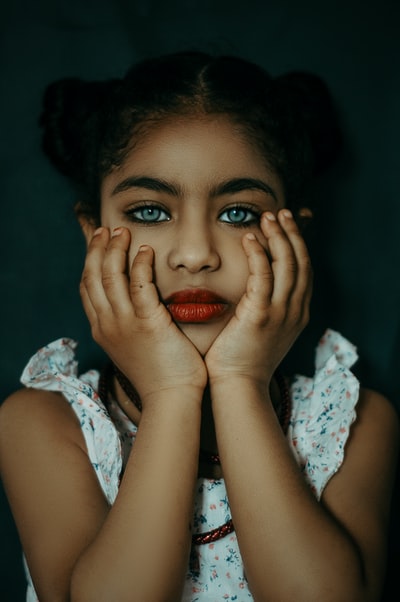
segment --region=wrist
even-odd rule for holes
[[[269,394],[271,378],[257,378],[244,375],[234,374],[236,375],[227,375],[211,378],[209,383],[212,400],[213,399],[235,398],[245,396],[247,397],[252,396],[260,397],[265,400],[269,398]]]
[[[141,396],[141,401],[143,409],[151,407],[158,407],[177,408],[182,407],[186,408],[190,407],[201,407],[203,397],[204,389],[196,386],[188,385],[165,387],[156,389],[156,388],[144,393]]]

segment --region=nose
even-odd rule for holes
[[[188,223],[186,219],[180,224],[173,238],[172,247],[168,257],[168,261],[171,268],[175,270],[186,270],[191,273],[195,273],[201,271],[213,271],[219,268],[220,264],[220,256],[217,250],[215,238],[207,221],[199,224],[199,220],[194,220]]]

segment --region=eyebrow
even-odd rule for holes
[[[218,196],[226,194],[232,194],[247,190],[259,190],[272,196],[277,202],[278,200],[277,195],[274,189],[268,184],[262,180],[254,178],[234,178],[218,185],[212,192],[213,196]]]
[[[177,187],[173,184],[162,179],[144,176],[130,176],[118,184],[112,192],[113,196],[117,194],[133,188],[140,188],[158,192],[163,192],[173,196],[180,196],[182,193],[181,187]],[[211,191],[211,196],[221,196],[227,194],[233,194],[247,190],[258,190],[268,194],[278,201],[277,194],[271,186],[262,180],[255,178],[234,178],[216,185]]]
[[[158,192],[164,192],[171,195],[176,196],[180,195],[180,190],[170,183],[162,179],[142,176],[130,176],[118,184],[113,190],[112,195],[116,195],[117,194],[133,188],[141,188]]]

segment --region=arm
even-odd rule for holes
[[[130,240],[129,230],[121,228],[118,235],[110,238],[107,230],[103,228],[91,243],[81,286],[82,297],[95,339],[137,388],[143,408],[136,440],[116,501],[100,533],[76,564],[72,580],[72,592],[76,600],[149,600],[175,600],[180,597],[190,549],[190,524],[197,471],[202,396],[207,378],[204,362],[189,340],[178,330],[165,307],[160,302],[153,281],[153,250],[142,246],[134,261],[128,280],[125,271]],[[95,576],[95,572],[102,575],[101,584]]]
[[[388,511],[397,454],[397,421],[389,403],[376,395],[363,393],[359,405],[359,418],[348,443],[344,465],[327,486],[321,504],[316,501],[302,476],[275,415],[268,392],[273,371],[307,320],[311,277],[307,252],[293,220],[280,213],[278,221],[262,219],[262,231],[267,241],[271,262],[267,261],[265,251],[258,242],[244,239],[244,247],[249,259],[250,274],[247,292],[238,307],[236,316],[216,340],[206,357],[219,450],[234,522],[249,584],[256,601],[287,600],[336,602],[377,601],[382,587]],[[377,442],[371,450],[371,440]]]
[[[0,435],[1,470],[26,555],[41,602],[76,601],[176,601],[181,595],[190,547],[190,525],[197,468],[202,394],[206,379],[204,363],[195,349],[171,322],[168,312],[160,305],[152,281],[152,252],[148,248],[135,259],[129,283],[124,271],[129,240],[129,231],[111,240],[105,230],[90,245],[84,273],[82,295],[95,337],[129,378],[136,383],[144,407],[134,448],[128,462],[115,504],[109,508],[95,477],[76,418],[61,395],[25,390],[6,402],[1,412]]]
[[[345,460],[340,470],[327,485],[321,503],[316,501],[300,472],[270,405],[254,390],[233,382],[215,392],[214,410],[220,454],[233,518],[249,584],[256,600],[293,600],[334,602],[376,601],[380,599],[385,573],[386,543],[390,501],[397,455],[398,437],[397,418],[389,402],[373,392],[362,392],[359,403],[358,417],[347,446]],[[229,411],[217,400],[230,399]]]
[[[96,538],[81,555],[75,567],[72,580],[72,599],[79,601],[108,601],[112,599],[149,602],[157,600],[174,602],[180,599],[189,556],[191,537],[191,525],[194,489],[197,473],[200,421],[200,399],[190,398],[190,392],[182,390],[172,400],[170,395],[158,397],[159,407],[144,409],[134,447],[127,465],[117,498]]]
[[[30,390],[21,390],[3,403],[0,413],[0,467],[2,477],[37,593],[41,602],[96,600],[146,601],[179,599],[188,560],[193,491],[197,468],[200,409],[190,409],[188,397],[175,399],[167,412],[148,412],[143,420],[114,506],[110,508],[102,492],[90,462],[76,417],[63,397],[59,394]]]

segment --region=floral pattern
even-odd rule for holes
[[[289,443],[309,485],[318,500],[330,478],[338,471],[343,461],[345,446],[351,426],[356,417],[355,407],[358,399],[359,382],[349,369],[357,359],[356,348],[335,331],[327,329],[316,350],[316,371],[313,378],[297,375],[291,385],[292,411],[287,435]],[[120,475],[138,431],[116,402],[112,401],[106,409],[97,392],[99,373],[93,369],[79,376],[75,353],[77,343],[71,339],[61,338],[40,349],[31,359],[21,375],[21,382],[28,387],[61,392],[69,403],[79,419],[90,459],[100,485],[111,505],[118,493]],[[245,576],[237,539],[234,532],[211,544],[193,546],[185,584],[182,602],[244,602],[253,600]],[[227,522],[232,517],[223,479],[216,480],[200,478],[198,482],[193,515],[193,533],[207,532]],[[26,602],[38,602],[26,564],[25,565],[28,584]]]

